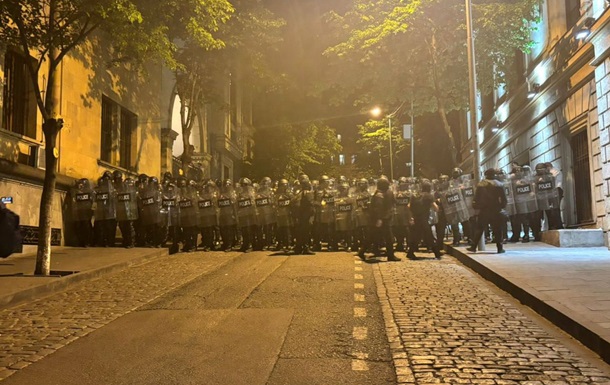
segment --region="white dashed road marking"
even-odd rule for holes
[[[367,313],[366,308],[360,308],[356,307],[355,309],[354,307],[354,317],[359,318],[366,317],[367,315]]]
[[[357,302],[364,302],[365,300],[365,295],[361,294],[354,294],[354,300]]]
[[[353,335],[354,339],[359,340],[363,340],[367,339],[368,332],[368,328],[366,327],[354,327],[353,330]]]
[[[360,289],[364,289],[364,284],[360,283],[355,283],[354,285],[354,289],[358,290]]]
[[[355,274],[354,278],[357,280],[361,280],[363,279],[363,275],[361,274]]]

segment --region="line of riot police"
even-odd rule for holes
[[[304,174],[292,183],[285,179],[274,182],[267,176],[257,184],[244,177],[236,183],[228,179],[223,181],[206,180],[200,183],[182,177],[174,178],[166,172],[161,179],[141,174],[136,179],[124,178],[120,171],[104,173],[93,187],[86,178],[76,181],[71,194],[73,221],[79,246],[113,247],[116,243],[117,225],[120,231],[123,247],[170,247],[170,252],[184,251],[205,250],[293,250],[298,253],[326,250],[358,251],[371,235],[368,210],[376,187],[376,179],[347,180],[344,176],[336,179],[323,175],[317,180],[311,180]],[[548,164],[540,164],[534,176],[528,166],[515,166],[509,176],[498,169],[497,177],[504,185],[508,203],[506,209],[513,231],[512,241],[518,241],[523,230],[523,241],[528,242],[530,228],[536,241],[540,236],[540,224],[545,212],[551,228],[561,226],[559,207],[561,192],[556,175]],[[436,245],[426,245],[429,250],[440,250],[448,228],[452,231],[455,246],[464,238],[470,239],[471,223],[478,215],[472,204],[475,187],[471,178],[459,169],[454,169],[451,176],[443,175],[430,182],[433,187],[432,193],[440,209],[428,223],[436,229]],[[394,198],[392,229],[397,251],[405,251],[412,242],[410,235],[413,222],[410,207],[412,199],[420,195],[420,181],[415,178],[402,177],[390,185]]]

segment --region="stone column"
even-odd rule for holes
[[[173,167],[172,158],[173,145],[179,134],[170,128],[161,128],[161,172],[162,174],[168,171],[171,172]]]

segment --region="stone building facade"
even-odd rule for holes
[[[159,176],[161,169],[161,125],[164,108],[158,92],[161,87],[161,65],[149,65],[144,72],[135,71],[127,66],[108,68],[108,57],[102,45],[94,37],[63,59],[59,69],[60,109],[65,124],[58,137],[58,177],[55,198],[53,204],[52,227],[54,231],[54,244],[63,244],[71,232],[67,224],[66,195],[76,178],[89,178],[93,184],[104,171],[119,170],[131,177],[143,173]],[[9,47],[0,51],[0,117],[0,196],[12,199],[11,209],[20,215],[21,223],[26,228],[27,243],[36,243],[38,218],[44,173],[44,140],[42,130],[42,118],[35,101],[32,84],[24,65],[27,56],[17,48]],[[46,78],[42,70],[38,84],[44,89]],[[24,247],[28,252],[32,247]]]
[[[518,59],[517,73],[523,74],[521,83],[509,90],[501,89],[482,98],[478,138],[480,145],[481,172],[487,168],[496,167],[509,171],[511,162],[530,165],[534,169],[537,163],[550,162],[562,172],[565,195],[562,205],[563,223],[568,227],[603,229],[606,245],[610,239],[610,148],[608,129],[610,124],[609,98],[610,86],[610,12],[606,0],[547,0],[541,3],[541,20],[533,36],[537,44],[530,53]],[[469,139],[463,149],[463,167],[472,171],[472,141],[468,132],[463,132],[463,136]]]

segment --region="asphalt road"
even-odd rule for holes
[[[2,382],[8,384],[79,384],[208,384],[290,385],[343,384],[396,384],[396,378],[375,285],[372,265],[364,264],[348,253],[319,253],[313,256],[297,256],[289,257],[259,252],[232,257],[224,264],[166,293],[149,304],[139,307],[15,373]]]

